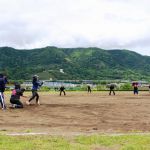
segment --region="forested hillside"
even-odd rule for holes
[[[79,79],[88,80],[111,79],[121,79],[142,80],[140,79],[148,80],[150,79],[149,74],[150,76],[150,56],[143,56],[137,53],[131,51],[125,50],[105,50],[97,48],[63,48],[49,47],[30,50],[18,50],[8,47],[0,47],[0,72],[4,72],[11,79],[31,79],[33,74],[39,74],[42,79],[60,79],[58,80],[65,79]],[[60,69],[64,69],[64,73],[60,73]]]

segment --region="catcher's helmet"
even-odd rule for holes
[[[21,87],[19,83],[15,83],[15,89],[20,89]]]

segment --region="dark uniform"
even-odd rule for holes
[[[23,91],[24,93],[25,89],[21,88],[19,84],[17,84],[16,83],[15,88],[12,92],[10,100],[10,104],[11,103],[13,108],[23,108],[23,105],[21,101],[20,100],[20,96],[23,96]]]
[[[115,90],[114,92],[115,85],[111,84],[109,88],[110,88],[109,96],[110,94],[111,96],[111,93],[112,91],[115,96]]]
[[[65,87],[63,86],[61,86],[59,90],[60,90],[60,97],[63,91],[64,95],[66,95],[65,91]]]
[[[88,84],[87,89],[88,93],[91,93],[92,91],[90,86]]]
[[[138,85],[136,83],[134,86],[134,91],[133,89],[134,95],[137,94],[138,96]]]
[[[32,89],[32,96],[29,100],[28,102],[27,100],[27,104],[31,104],[30,103],[34,98],[36,98],[36,103],[39,104],[40,104],[39,99],[39,95],[37,91],[38,91],[38,88],[42,86],[43,82],[39,82],[38,78],[39,77],[35,75],[34,77],[33,75],[33,79],[32,84],[33,84]]]
[[[4,100],[4,96],[5,86],[7,82],[8,82],[6,77],[3,76],[3,74],[0,74],[0,101],[2,109],[6,109],[5,101]]]

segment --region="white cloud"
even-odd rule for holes
[[[150,10],[149,11],[150,1],[148,0],[81,0],[10,0],[0,0],[0,46],[11,46],[17,48],[31,48],[48,46],[69,47],[87,47],[91,46],[109,49],[119,48],[126,49],[131,49],[137,52],[144,54],[150,55]]]

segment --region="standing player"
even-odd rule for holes
[[[87,88],[88,93],[91,93],[92,91],[90,85],[88,85]]]
[[[63,86],[61,86],[59,90],[60,92],[60,97],[63,91],[64,95],[66,95],[65,91],[65,87]]]
[[[135,96],[136,93],[138,96],[138,83],[136,82],[132,84],[133,88],[133,92]]]
[[[26,102],[29,106],[30,104],[30,103],[35,97],[36,99],[36,104],[40,105],[39,99],[39,95],[37,91],[38,91],[39,87],[41,87],[43,84],[43,82],[40,82],[37,75],[35,75],[33,76],[32,85],[33,83],[32,90],[32,97],[27,101]]]
[[[8,83],[7,78],[2,74],[0,74],[0,100],[1,106],[3,110],[7,108],[6,107],[4,99],[4,95],[5,87],[6,83]]]
[[[115,86],[115,84],[110,84],[110,88],[109,86],[110,90],[109,94],[110,96],[112,91],[115,96],[115,90],[114,92]]]

